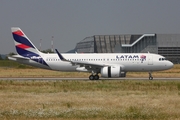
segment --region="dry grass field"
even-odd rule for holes
[[[166,77],[170,80],[157,80],[153,81],[147,80],[117,80],[81,81],[76,80],[72,81],[62,80],[64,81],[58,81],[54,80],[50,81],[42,81],[30,80],[26,81],[10,80],[0,80],[0,119],[13,119],[22,120],[27,119],[31,120],[32,119],[36,120],[38,119],[42,120],[46,119],[53,120],[62,120],[66,119],[75,120],[83,119],[90,120],[102,120],[107,119],[120,120],[138,120],[142,119],[155,120],[180,120],[180,80],[172,81],[170,77],[180,77],[180,65],[175,65],[173,69],[165,71],[157,72],[153,72],[153,77]],[[52,71],[40,69],[29,69],[10,68],[4,67],[0,69],[0,78],[7,77],[88,77],[90,73],[77,73],[79,72],[72,73]],[[131,72],[127,74],[127,77],[148,77],[148,73],[139,73]]]
[[[31,81],[8,81],[2,80],[0,83],[0,119],[15,119],[19,120],[28,119],[48,119],[57,120],[61,119],[80,120],[78,119],[95,120],[113,119],[120,120],[118,119],[127,120],[125,119],[132,120],[148,119],[151,120],[180,120],[180,82],[167,80],[168,81],[159,81],[127,80],[117,80],[109,81],[111,80],[95,81]]]

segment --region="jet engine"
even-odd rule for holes
[[[101,77],[109,77],[110,79],[110,77],[114,78],[121,77],[125,77],[126,76],[126,72],[122,71],[121,70],[121,66],[114,67],[110,66],[112,67],[105,67],[101,68]]]

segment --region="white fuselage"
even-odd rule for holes
[[[146,53],[124,53],[122,54],[118,53],[98,54],[94,53],[92,54],[62,54],[67,60],[72,61],[82,62],[88,64],[98,64],[102,65],[121,66],[121,67],[122,70],[127,72],[130,71],[140,72],[141,70],[142,72],[149,71],[156,71],[165,70],[169,69],[173,67],[173,63],[169,62],[171,61],[165,60],[163,59],[164,57],[160,55],[156,54]],[[21,59],[15,60],[21,63],[22,63],[38,67],[54,70],[61,71],[82,71],[77,68],[83,67],[78,64],[72,64],[71,62],[63,61],[61,60],[57,54],[41,54],[41,56],[48,65],[48,66],[41,65],[43,64],[39,62],[39,63],[34,61],[30,59],[28,60],[19,60]],[[146,56],[145,58],[139,56],[141,55]],[[36,59],[37,58],[33,58],[31,59]]]

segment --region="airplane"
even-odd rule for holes
[[[56,49],[55,48],[56,53],[43,53],[38,50],[33,44],[30,40],[19,27],[12,27],[11,29],[14,40],[16,50],[18,54],[17,55],[9,56],[9,60],[13,60],[23,64],[25,64],[41,68],[58,71],[75,72],[73,71],[82,72],[87,72],[91,73],[89,77],[89,80],[99,80],[99,75],[100,73],[102,78],[111,78],[126,77],[126,73],[129,72],[148,72],[149,74],[149,80],[153,80],[152,72],[155,71],[167,70],[173,67],[173,63],[169,61],[164,57],[158,54],[149,53],[61,53]]]

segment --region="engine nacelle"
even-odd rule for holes
[[[117,67],[105,67],[101,68],[101,77],[109,77],[110,79],[110,77],[114,78],[121,77],[125,77],[126,76],[126,72],[122,71],[121,72],[121,67],[119,66]]]

